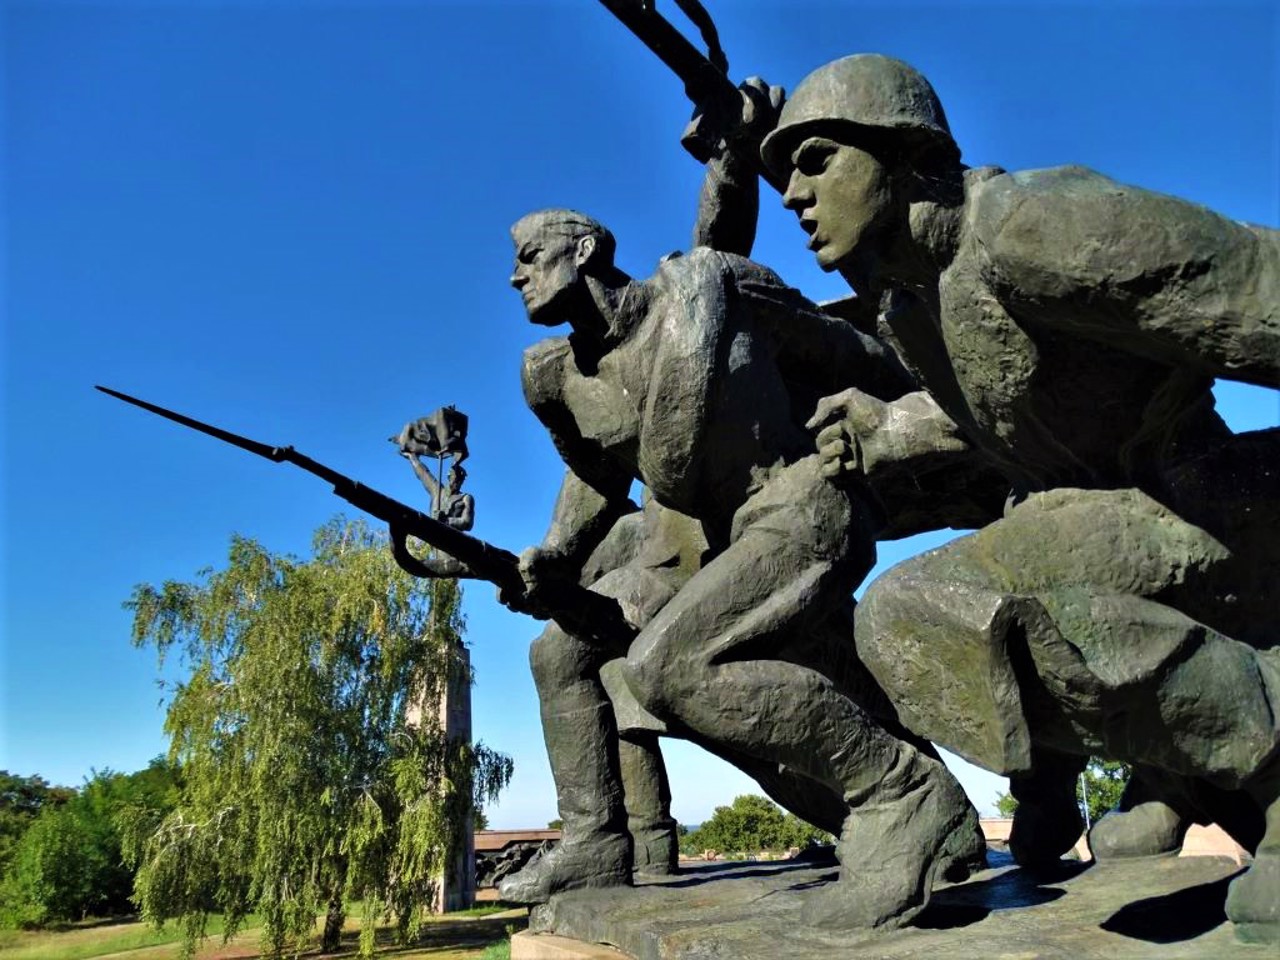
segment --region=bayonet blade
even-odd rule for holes
[[[282,449],[247,438],[146,401],[97,384],[95,389],[128,403],[190,428],[214,437],[275,462],[282,462],[287,458]]]

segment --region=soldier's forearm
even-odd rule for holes
[[[884,418],[879,428],[859,439],[864,476],[887,510],[895,537],[927,529],[972,525],[978,518],[984,523],[996,518],[1010,485],[981,452],[969,443],[960,429],[927,393],[918,390],[886,405]]]
[[[731,150],[726,149],[708,162],[700,193],[697,217],[692,238],[694,246],[703,246],[724,252],[750,256],[756,234],[759,205],[759,181],[754,168]]]
[[[877,534],[878,539],[891,540],[939,529],[964,530],[978,528],[999,519],[1010,489],[1010,482],[975,450],[953,454],[946,463],[936,462],[932,470],[914,475],[902,473],[882,476],[869,484],[881,507],[884,525]]]
[[[879,463],[917,470],[932,463],[948,461],[958,455],[967,455],[971,448],[958,427],[929,394],[923,391],[915,391],[887,404],[884,424],[871,438],[867,447],[869,467]]]
[[[439,484],[426,467],[416,456],[408,458],[414,472],[433,499],[436,497],[439,488]]]
[[[864,392],[883,400],[895,400],[919,386],[886,341],[862,333],[849,323],[812,310],[798,310],[789,314],[783,311],[777,318],[780,348],[779,361],[787,372],[822,389],[834,392],[852,385]]]
[[[574,566],[585,564],[591,553],[602,541],[619,517],[635,508],[625,494],[625,488],[620,481],[617,489],[606,494],[589,485],[570,470],[566,475],[557,500],[551,523],[541,545],[544,551],[555,554]]]

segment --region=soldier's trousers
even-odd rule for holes
[[[760,767],[791,770],[813,782],[813,789],[855,803],[874,789],[873,780],[896,762],[903,733],[881,709],[883,698],[868,676],[860,685],[853,670],[833,679],[829,656],[814,647],[813,638],[830,638],[829,625],[848,609],[852,592],[874,562],[874,518],[856,497],[823,480],[816,455],[782,469],[736,512],[726,546],[702,567],[640,632],[626,660],[625,678],[643,707],[667,724],[673,734],[689,738],[711,750],[746,757]],[[916,741],[914,748],[933,757],[929,745]],[[936,776],[950,777],[938,762]]]
[[[1033,744],[1068,753],[1101,755],[1207,781],[1228,791],[1241,788],[1275,749],[1280,702],[1280,651],[1261,642],[1243,643],[1222,631],[1245,622],[1258,632],[1260,612],[1275,604],[1259,603],[1257,580],[1251,585],[1238,552],[1140,491],[1062,489],[1033,495],[985,529],[898,565],[870,586],[856,615],[858,653],[887,692],[908,728],[988,769],[1015,776],[1029,771]]]

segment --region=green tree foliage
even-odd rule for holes
[[[1017,808],[1018,802],[1010,793],[998,792],[996,798],[996,805],[999,816],[1005,818],[1012,818]]]
[[[1118,805],[1130,775],[1130,767],[1125,764],[1093,757],[1089,761],[1082,778],[1077,778],[1076,789],[1076,798],[1083,816],[1087,808],[1089,822],[1093,823]],[[1012,817],[1017,807],[1017,800],[1010,794],[999,792],[996,798],[997,809],[1001,817]]]
[[[52,921],[78,918],[88,912],[87,906],[94,897],[95,882],[109,867],[109,853],[102,848],[100,832],[78,812],[64,807],[48,808],[36,818],[18,843],[0,889],[0,919],[8,927],[40,927]],[[114,887],[113,878],[106,877],[107,886]]]
[[[1114,761],[1106,761],[1095,757],[1090,759],[1083,776],[1084,785],[1083,790],[1079,777],[1076,785],[1077,799],[1083,812],[1087,809],[1089,823],[1095,822],[1118,805],[1130,775],[1129,765]]]
[[[742,795],[735,798],[730,806],[717,806],[711,819],[681,836],[681,849],[692,856],[712,848],[722,853],[750,854],[762,851],[781,851],[794,847],[802,848],[812,844],[833,842],[830,835],[783,811],[771,801],[758,795]]]
[[[36,775],[25,777],[2,770],[0,774],[0,874],[4,871],[12,857],[15,846],[43,809],[65,803],[75,795],[75,790],[67,787],[51,786],[43,777]]]
[[[132,911],[133,872],[122,860],[121,823],[141,815],[161,817],[176,801],[175,771],[162,759],[156,759],[147,769],[133,774],[96,772],[78,792],[53,787],[46,796],[67,797],[62,803],[44,802],[15,846],[0,885],[0,925],[38,927],[56,921],[124,914]]]
[[[125,606],[134,613],[134,644],[181,656],[191,674],[173,689],[166,720],[171,757],[183,770],[183,791],[177,809],[159,821],[139,815],[126,833],[126,854],[139,865],[135,897],[151,921],[180,920],[189,953],[203,935],[211,911],[224,913],[228,937],[254,911],[264,924],[263,951],[272,958],[301,950],[310,940],[317,914],[327,914],[322,947],[334,948],[347,902],[360,899],[367,919],[393,917],[404,935],[415,934],[438,878],[458,847],[468,812],[484,798],[494,799],[510,777],[512,761],[483,747],[445,739],[437,709],[425,708],[416,724],[408,721],[405,709],[416,702],[432,705],[462,672],[460,591],[455,581],[417,581],[395,567],[385,540],[361,523],[335,520],[316,532],[310,561],[272,554],[251,539],[233,538],[226,568],[202,573],[198,582],[138,586]],[[374,923],[366,922],[361,951],[371,953]]]

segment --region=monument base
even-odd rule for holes
[[[701,865],[683,870],[679,876],[644,882],[634,888],[576,891],[560,895],[531,913],[529,931],[513,939],[511,960],[585,960],[620,955],[642,960],[915,960],[942,957],[952,960],[1152,960],[1261,958],[1274,948],[1237,943],[1222,910],[1228,881],[1242,869],[1229,858],[1174,857],[1087,864],[1065,861],[1051,873],[1036,874],[1017,868],[1006,853],[992,851],[990,867],[965,882],[941,888],[911,927],[891,932],[834,934],[804,927],[799,913],[806,891],[836,878],[835,868],[784,861]]]

